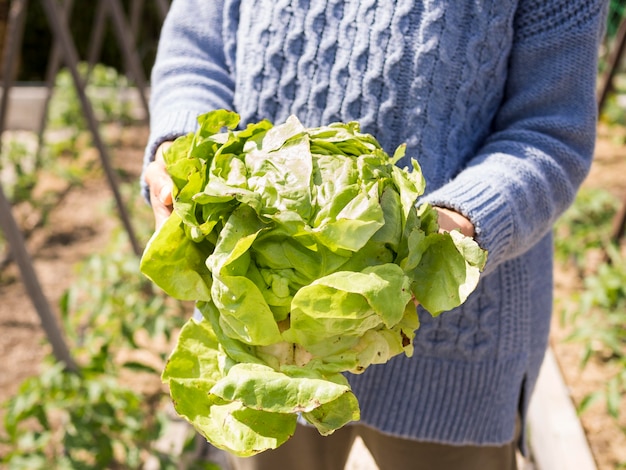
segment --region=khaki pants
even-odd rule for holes
[[[517,438],[512,443],[502,446],[455,446],[420,442],[392,437],[382,434],[371,428],[360,425],[347,426],[338,430],[330,437],[321,437],[314,428],[299,425],[294,436],[282,446],[275,450],[265,452],[249,458],[241,458],[231,457],[232,470],[343,470],[356,435],[360,436],[372,455],[380,470],[517,470],[516,460]]]

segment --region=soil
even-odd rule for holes
[[[35,188],[38,193],[52,192],[58,194],[58,202],[43,223],[29,203],[25,202],[14,207],[14,217],[23,230],[26,246],[42,289],[52,310],[56,313],[62,295],[74,280],[76,265],[105,247],[112,232],[121,225],[108,208],[113,204],[113,196],[103,172],[98,170],[98,155],[93,148],[86,148],[80,156],[80,167],[97,167],[86,176],[78,186],[72,185],[65,179],[44,171]],[[0,356],[0,404],[15,393],[23,380],[37,373],[39,363],[50,351],[39,317],[22,283],[19,270],[8,249],[0,255],[0,262],[4,268],[0,273]],[[120,183],[135,181],[139,177],[144,146],[147,138],[147,130],[143,127],[134,127],[129,129],[109,128],[109,139],[118,143],[109,149],[115,166],[122,178],[118,178]]]
[[[14,214],[27,234],[27,247],[44,292],[55,312],[60,298],[75,278],[75,265],[103,248],[112,232],[120,224],[103,208],[112,204],[111,192],[102,173],[97,171],[79,185],[69,188],[63,180],[51,175],[37,185],[38,189],[51,189],[63,195],[44,225],[38,226],[38,221],[31,220],[27,203],[15,208]],[[0,253],[0,404],[15,393],[23,380],[38,373],[39,364],[49,350],[38,316],[25,290],[15,263],[2,261],[9,253]],[[580,366],[582,351],[580,343],[565,341],[572,327],[561,322],[558,312],[571,293],[579,289],[581,281],[570,270],[557,266],[555,273],[555,291],[557,299],[553,324],[551,343],[574,402],[579,403],[586,394],[601,388],[612,372],[603,361],[593,359],[584,370]],[[616,469],[620,462],[626,462],[626,434],[619,428],[626,426],[626,409],[622,414],[621,423],[608,416],[602,403],[597,403],[580,417],[599,470]],[[626,153],[624,133],[601,126],[594,164],[585,186],[606,188],[621,197],[626,197],[624,178],[626,171]],[[141,125],[127,128],[115,128],[111,130],[115,144],[111,148],[114,166],[122,172],[124,182],[136,182],[141,170],[143,147],[147,137],[147,129]],[[97,153],[88,148],[81,158],[98,166]],[[128,197],[140,197],[132,194]]]

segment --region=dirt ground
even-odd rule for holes
[[[91,255],[98,253],[107,243],[112,231],[121,224],[106,207],[113,204],[113,196],[102,171],[96,171],[94,175],[82,181],[81,185],[68,190],[68,182],[48,174],[46,181],[37,185],[37,191],[54,190],[64,194],[42,228],[33,228],[39,222],[29,215],[29,204],[22,204],[14,210],[14,216],[25,229],[27,248],[43,291],[53,311],[58,312],[59,300],[74,278],[76,265]],[[24,379],[38,372],[38,363],[50,350],[38,316],[21,281],[20,273],[16,264],[6,260],[10,253],[0,253],[0,262],[4,267],[0,273],[0,404],[14,394]],[[115,141],[119,144],[110,148],[115,167],[124,175],[118,182],[130,181],[139,177],[144,144],[147,138],[147,129],[139,127],[125,130],[116,129]],[[99,165],[98,154],[92,149],[87,149],[81,157],[88,164]]]
[[[111,193],[104,178],[96,178],[85,182],[67,193],[53,212],[44,229],[35,230],[28,238],[28,249],[46,296],[55,311],[64,290],[71,284],[75,274],[75,265],[104,246],[117,221],[112,219],[103,208],[105,204],[111,204]],[[0,404],[16,392],[22,380],[37,373],[39,363],[49,349],[37,315],[26,293],[15,263],[6,263],[0,274]],[[606,366],[594,361],[582,371],[580,367],[581,348],[579,344],[563,341],[569,330],[568,326],[560,324],[559,317],[555,313],[551,343],[574,401],[579,402],[588,392],[601,387],[607,376]],[[619,462],[626,462],[626,436],[604,411],[602,404],[591,408],[581,419],[599,470],[616,469]],[[626,147],[623,135],[616,135],[614,130],[601,129],[594,165],[586,185],[606,188],[622,196],[626,193]],[[124,169],[126,179],[131,180],[139,175],[144,142],[147,137],[147,128],[137,127],[120,132],[116,139],[122,144],[111,150],[116,167]],[[557,269],[555,287],[558,298],[578,288],[578,281],[566,270]],[[59,191],[63,191],[62,183],[52,179],[49,184],[59,184]],[[28,224],[28,216],[17,214]],[[7,254],[0,252],[0,263]],[[98,158],[92,154],[87,158]]]

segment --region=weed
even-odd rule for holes
[[[607,369],[615,371],[606,382],[603,389],[594,391],[585,396],[578,406],[578,413],[584,413],[593,403],[604,401],[607,413],[617,420],[621,417],[619,412],[626,388],[626,259],[618,246],[609,240],[611,221],[618,208],[619,200],[607,192],[600,190],[583,190],[572,207],[563,217],[556,228],[556,247],[557,257],[560,261],[576,268],[582,280],[582,289],[575,293],[565,318],[571,323],[572,331],[566,340],[579,342],[582,346],[581,367],[585,367],[591,359],[595,358],[605,364]],[[596,265],[588,267],[589,253],[599,250],[607,254],[608,260],[601,257]]]

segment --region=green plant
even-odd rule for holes
[[[13,450],[3,459],[9,468],[45,468],[51,465],[55,468],[138,468],[141,460],[141,452],[159,432],[158,422],[146,427],[145,419],[149,417],[143,406],[141,396],[129,389],[121,386],[112,378],[103,374],[102,365],[108,352],[104,346],[100,354],[82,368],[80,375],[64,371],[61,364],[48,361],[44,366],[41,374],[25,381],[14,398],[8,402],[5,426]],[[120,462],[126,462],[127,467],[122,467]]]
[[[62,320],[72,352],[80,366],[79,374],[65,371],[62,365],[49,358],[42,365],[40,374],[25,381],[6,405],[4,442],[12,449],[0,461],[10,469],[140,469],[149,456],[157,461],[160,469],[216,469],[210,462],[190,461],[183,466],[184,456],[170,454],[154,448],[154,442],[166,433],[168,420],[165,414],[165,404],[169,399],[160,382],[160,376],[171,338],[179,329],[188,313],[186,306],[168,298],[140,275],[137,257],[128,251],[126,240],[121,236],[115,236],[106,253],[94,255],[78,266],[78,281],[64,294],[61,304]],[[195,451],[194,433],[190,429],[185,451],[190,454]]]
[[[626,258],[617,246],[609,240],[611,221],[618,208],[619,199],[604,190],[582,190],[572,207],[562,218],[556,228],[556,243],[558,259],[563,263],[575,267],[582,280],[582,288],[573,293],[566,314],[573,330],[565,340],[579,342],[583,347],[580,364],[583,369],[592,358],[601,361],[611,373],[603,388],[587,394],[578,405],[578,413],[584,413],[594,403],[604,401],[607,413],[619,423],[620,409],[626,389]],[[590,251],[600,251],[607,254],[608,259],[600,262],[591,269],[586,265]]]
[[[14,214],[26,239],[35,230],[46,225],[50,215],[72,188],[82,185],[85,179],[93,175],[93,166],[74,157],[78,154],[73,150],[71,160],[64,158],[66,148],[76,149],[75,144],[59,143],[55,145],[47,145],[36,153],[36,136],[30,132],[19,132],[18,134],[8,133],[8,137],[4,140],[0,157],[0,178],[4,193],[14,209]],[[0,229],[0,250],[5,251],[6,245],[2,231]],[[6,259],[0,263],[0,271],[4,265]]]
[[[37,172],[38,166],[35,161],[33,153],[24,142],[16,139],[11,139],[7,142],[3,143],[2,152],[2,158],[0,158],[0,173],[2,176],[2,182],[6,197],[13,203],[18,203],[29,199],[37,181]]]
[[[608,244],[610,236],[610,229],[613,217],[619,206],[619,199],[608,191],[600,189],[582,188],[578,194],[574,203],[557,222],[555,229],[555,255],[557,260],[561,262],[570,262],[580,274],[586,269],[586,256],[592,250],[602,249]]]
[[[600,399],[605,399],[608,413],[615,418],[619,418],[619,406],[626,388],[626,260],[613,245],[606,246],[610,256],[610,263],[606,262],[599,265],[596,272],[587,276],[584,280],[583,289],[576,298],[578,304],[571,314],[576,326],[566,340],[580,342],[583,346],[583,353],[581,359],[581,367],[585,366],[591,358],[595,357],[609,365],[617,371],[607,382],[604,390],[596,391],[586,396],[580,405],[580,412],[586,410],[590,404]]]
[[[86,92],[94,112],[95,116],[100,123],[115,121],[126,123],[132,122],[130,101],[121,92],[129,88],[129,83],[125,76],[120,74],[113,68],[100,64],[95,64],[91,69],[85,61],[78,64],[79,73],[87,83]],[[48,122],[51,127],[57,129],[74,129],[78,132],[87,128],[82,106],[77,94],[73,79],[68,69],[64,68],[56,75],[54,90],[49,109]]]

